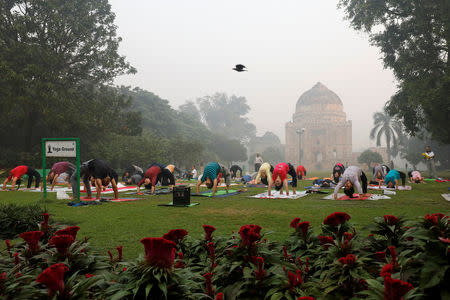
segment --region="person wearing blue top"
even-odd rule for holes
[[[402,181],[402,186],[405,186],[406,176],[406,174],[402,172],[392,169],[387,174],[384,179],[384,184],[385,182],[386,187],[390,188],[394,188],[394,186],[397,190],[398,188],[400,178]]]
[[[198,195],[200,186],[204,181],[208,189],[213,189],[212,196],[214,196],[217,190],[218,180],[219,174],[225,179],[226,187],[226,192],[228,193],[231,182],[231,174],[229,170],[224,166],[216,162],[209,162],[205,167],[203,174],[199,179],[196,188],[196,192]]]

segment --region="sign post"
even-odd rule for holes
[[[46,198],[47,194],[46,169],[46,157],[76,157],[77,187],[76,185],[77,193],[77,200],[80,200],[80,149],[79,138],[42,138],[42,154],[43,176],[43,197]]]

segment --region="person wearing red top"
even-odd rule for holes
[[[147,169],[147,170],[144,175],[144,176],[138,184],[137,186],[137,190],[138,194],[140,191],[140,187],[144,182],[146,186],[151,184],[151,193],[154,194],[155,190],[155,186],[157,182],[158,176],[161,172],[161,168],[157,165],[154,165]]]
[[[3,190],[5,190],[8,182],[12,181],[12,184],[11,189],[14,190],[16,182],[18,183],[18,187],[19,187],[21,182],[21,178],[24,174],[28,175],[28,180],[27,189],[31,188],[32,181],[34,176],[35,180],[35,187],[38,189],[41,176],[40,175],[36,170],[31,167],[25,165],[21,165],[11,170],[9,177],[4,181],[3,186]]]
[[[287,175],[291,175],[292,179],[293,194],[296,194],[297,178],[295,170],[293,166],[289,163],[280,163],[275,166],[272,176],[272,178],[269,183],[268,191],[268,195],[271,196],[271,191],[272,185],[275,185],[275,189],[280,191],[281,195],[283,192],[283,185],[286,191],[286,195],[289,195]]]
[[[302,180],[305,175],[306,177],[306,170],[304,166],[300,165],[298,165],[296,175],[297,173],[297,178],[300,180]]]

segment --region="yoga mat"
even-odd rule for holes
[[[229,190],[228,194],[227,192],[226,194],[226,190],[220,190],[218,191],[217,191],[214,197],[215,198],[225,197],[237,195],[242,193],[246,191],[238,190]],[[199,197],[212,197],[212,191],[204,191],[206,192],[201,192],[198,194],[195,193],[190,196]]]
[[[164,206],[169,207],[167,206],[174,207],[190,207],[195,206],[200,204],[198,203],[193,203],[182,205],[174,205],[173,202],[171,202],[167,204],[159,204],[156,206]]]
[[[379,195],[371,195],[370,197],[366,197],[362,199],[358,198],[347,198],[349,197],[342,193],[338,193],[338,200],[346,201],[347,200],[359,200],[357,201],[366,200],[370,200],[375,201],[383,199],[390,199],[390,196],[389,198],[385,198],[389,196]],[[327,196],[322,198],[320,199],[322,200],[334,200],[334,194],[331,194]],[[354,194],[354,195],[358,196],[358,194]],[[345,198],[342,197],[347,197]]]
[[[334,189],[334,187],[328,187],[314,186],[314,185],[312,186],[304,187],[305,190],[310,189]]]
[[[159,195],[163,195],[172,194],[173,191],[168,188],[164,188],[160,189],[156,189],[155,191],[155,194],[151,194],[151,190],[146,190],[142,192],[139,193],[135,192],[130,192],[125,194],[130,195],[148,195],[152,196]]]
[[[446,179],[439,179],[439,178],[434,181],[436,182],[445,183],[446,182],[450,182],[450,180]]]
[[[395,188],[387,188],[387,187],[383,185],[380,187],[377,185],[368,185],[368,189],[377,190],[395,190]],[[412,186],[407,186],[409,185],[401,186],[401,184],[398,188],[398,190],[412,190]]]
[[[131,201],[144,200],[141,198],[117,198],[119,199],[107,198],[101,197],[99,201],[102,202],[127,202]],[[84,201],[95,201],[98,199],[93,198],[81,197],[80,199]]]
[[[217,185],[217,187],[226,187],[226,184],[224,183],[219,184],[221,185]],[[235,183],[231,183],[230,186],[236,186],[240,184]],[[205,184],[203,184],[199,186],[203,187],[207,187],[206,186]]]
[[[290,190],[289,196],[288,197],[285,193],[281,194],[280,195],[279,191],[272,191],[270,196],[269,197],[267,192],[258,194],[250,197],[254,198],[269,199],[296,199],[307,196],[308,195],[306,191],[300,191],[302,192],[296,191],[298,192],[294,195]]]
[[[450,194],[441,194],[441,195],[446,201],[450,201]]]
[[[263,184],[245,184],[246,187],[257,188],[264,188],[268,187],[267,185]]]
[[[76,202],[72,201],[66,204],[69,206],[76,207],[92,205],[99,205],[103,204],[99,201],[84,201]]]
[[[367,200],[370,196],[359,197],[359,194],[353,194],[353,196],[351,199],[349,196],[345,195],[339,197],[338,195],[338,200]]]
[[[434,181],[432,182],[436,181],[436,179],[430,178],[426,178],[423,180],[428,181]]]
[[[137,190],[137,186],[125,186],[119,187],[118,185],[118,192],[122,192],[129,191]],[[112,188],[108,188],[104,190],[102,190],[103,195],[104,194],[110,194],[114,193],[114,190]],[[92,192],[96,192],[96,188],[94,187],[92,187],[91,190]],[[84,189],[80,191],[86,194],[86,190]]]

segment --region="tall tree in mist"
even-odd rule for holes
[[[0,140],[8,141],[8,145],[27,152],[38,151],[40,138],[44,136],[82,136],[86,139],[100,137],[111,131],[118,133],[139,133],[139,128],[130,129],[130,124],[122,124],[123,109],[129,106],[129,101],[106,86],[118,75],[136,72],[117,51],[121,39],[116,35],[115,17],[107,0],[75,0],[71,1],[55,0],[8,0],[0,3],[0,117],[3,121],[0,125]],[[125,114],[123,120],[133,119],[132,124],[141,123],[136,118]]]
[[[374,126],[370,133],[370,139],[376,139],[376,145],[379,146],[381,145],[382,138],[384,135],[387,148],[388,160],[391,161],[391,156],[395,156],[398,152],[399,146],[402,136],[402,129],[400,124],[392,118],[385,112],[376,112],[373,116],[374,122]]]
[[[202,118],[209,128],[214,132],[223,134],[231,138],[235,138],[243,142],[247,142],[250,138],[254,136],[256,132],[256,128],[254,124],[250,123],[246,116],[250,110],[250,108],[245,97],[229,96],[224,93],[217,93],[211,96],[207,96],[197,99],[197,101]]]
[[[427,129],[435,140],[446,143],[450,143],[450,127],[446,126],[450,117],[450,63],[449,59],[450,41],[450,1],[418,0],[339,0],[339,6],[344,9],[346,16],[355,30],[362,31],[369,33],[371,43],[380,48],[382,54],[385,67],[392,69],[396,78],[399,83],[397,92],[388,103],[387,108],[388,113],[395,116],[401,120],[407,132],[413,135],[423,128]]]

